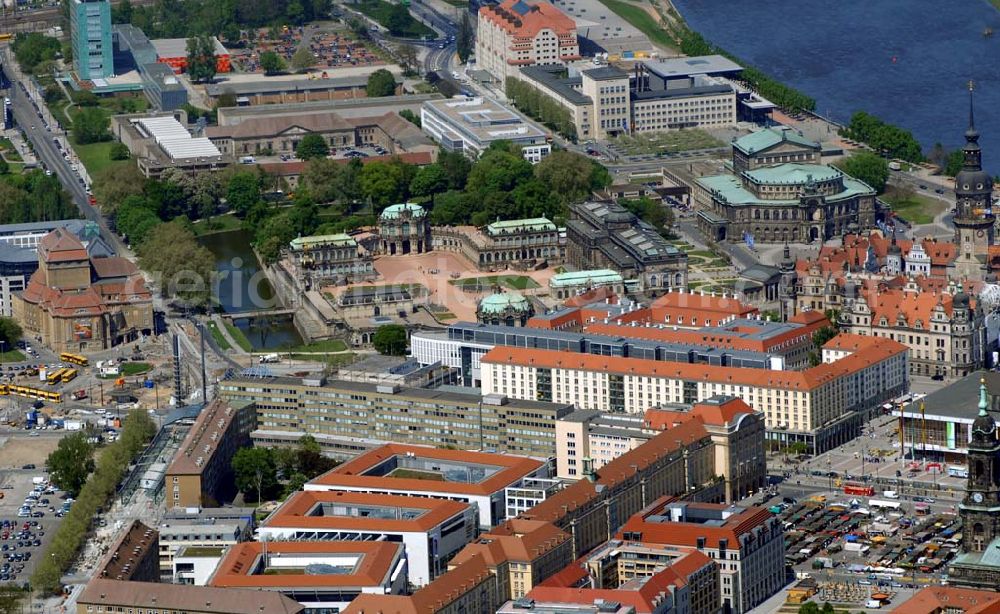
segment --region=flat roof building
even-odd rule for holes
[[[144,176],[158,178],[167,168],[175,168],[188,172],[219,171],[232,163],[231,157],[223,154],[207,137],[196,137],[172,115],[115,115],[112,121],[112,131],[115,137],[128,147]]]
[[[478,508],[480,526],[485,528],[494,527],[506,518],[505,488],[520,484],[525,478],[548,477],[549,468],[546,462],[534,459],[503,454],[444,449],[401,444],[387,444],[340,465],[304,485],[305,491],[336,491],[369,492],[439,498],[465,502]]]
[[[461,548],[475,537],[478,525],[475,508],[465,503],[442,499],[363,492],[326,492],[308,490],[295,493],[263,522],[258,532],[261,541],[357,542],[380,541],[403,544],[410,583],[423,586],[446,571],[448,562]]]
[[[480,97],[472,98],[462,96],[446,100],[426,101],[421,108],[421,128],[445,149],[463,153],[474,160],[494,142],[503,140],[519,146],[525,159],[536,164],[550,153],[549,135],[531,122],[493,100]]]
[[[244,508],[219,508],[206,510],[192,518],[169,514],[159,525],[159,566],[161,574],[168,575],[174,573],[174,559],[181,549],[188,547],[225,548],[249,540],[253,535],[254,521],[252,514],[248,517],[242,516]],[[213,512],[229,509],[241,510],[233,514],[220,513],[218,518]]]
[[[111,11],[111,0],[72,0],[69,4],[70,36],[73,64],[78,78],[82,81],[92,81],[113,77],[115,73],[112,38]]]
[[[389,441],[429,445],[449,445],[462,449],[491,450],[547,459],[554,454],[554,423],[557,418],[573,411],[573,406],[527,400],[514,400],[496,396],[483,397],[477,390],[449,387],[431,389],[328,379],[321,377],[264,377],[237,376],[219,383],[221,397],[256,404],[258,429],[253,436],[254,440],[266,444],[297,441],[303,434],[311,434],[331,454],[342,457],[353,456]],[[352,420],[329,421],[330,412],[351,412]]]
[[[407,580],[407,563],[403,544],[383,541],[305,542],[274,542],[248,542],[230,548],[209,581],[208,586],[230,588],[242,588],[278,592],[298,602],[310,610],[343,611],[351,601],[361,594],[392,595],[405,593]]]

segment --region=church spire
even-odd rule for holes
[[[988,405],[987,398],[987,392],[985,384],[985,378],[981,378],[980,383],[980,390],[979,411],[978,416],[987,416],[987,409]]]
[[[969,123],[968,128],[965,134],[966,140],[970,143],[977,143],[979,136],[979,132],[975,129],[974,118],[974,82],[970,80],[968,83],[969,99]]]

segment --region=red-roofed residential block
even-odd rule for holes
[[[527,0],[505,0],[499,4],[480,7],[476,43],[476,59],[479,67],[486,70],[502,83],[516,72],[518,67],[539,64],[560,64],[579,59],[580,55],[576,24],[573,19],[548,2]]]
[[[722,564],[721,596],[724,608],[737,612],[748,612],[785,585],[784,536],[780,520],[764,508],[731,506],[717,504],[686,502],[664,497],[630,518],[616,534],[616,539],[673,546],[692,547]]]

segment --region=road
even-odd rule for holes
[[[9,90],[15,123],[22,129],[40,162],[57,176],[85,218],[98,224],[102,237],[118,254],[126,252],[125,247],[118,236],[110,230],[100,212],[89,204],[87,190],[80,177],[71,167],[70,163],[62,157],[62,151],[55,144],[56,133],[44,124],[34,103],[25,92],[25,84],[15,81],[17,75],[9,74],[13,85]]]

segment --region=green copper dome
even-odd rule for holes
[[[482,299],[479,306],[480,313],[485,314],[501,314],[510,309],[522,312],[527,312],[531,311],[531,306],[528,300],[523,296],[516,292],[505,292],[491,295]]]
[[[380,218],[384,220],[399,219],[404,213],[409,212],[412,218],[422,218],[426,215],[424,209],[419,205],[412,203],[403,203],[391,205],[382,211]]]

